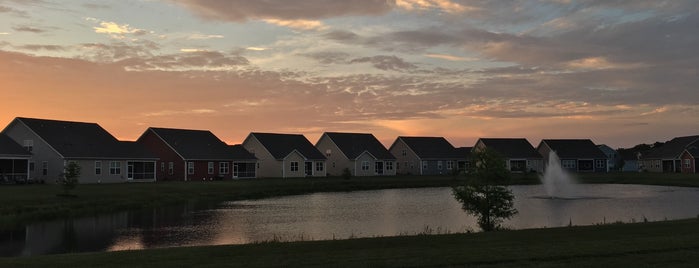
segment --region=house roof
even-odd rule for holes
[[[207,130],[195,130],[151,127],[146,131],[152,131],[181,156],[186,160],[245,160],[254,159],[256,158],[238,149],[231,147],[217,137],[211,132]]]
[[[689,145],[699,141],[699,135],[691,136],[677,137],[667,142],[663,145],[652,149],[646,153],[643,157],[645,159],[677,159],[681,154]]]
[[[20,121],[28,127],[56,151],[65,158],[103,158],[126,159],[156,159],[157,157],[131,143],[120,142],[108,132],[96,123],[77,122],[28,118],[24,118],[18,117],[16,120]]]
[[[412,151],[416,153],[419,158],[424,159],[463,159],[466,157],[459,154],[457,150],[443,137],[409,137],[401,136],[397,138],[403,141]]]
[[[8,136],[0,132],[0,156],[26,157],[31,157],[32,154],[20,145],[13,140]]]
[[[235,159],[244,160],[257,160],[257,158],[251,153],[247,150],[241,145],[239,144],[235,144],[237,145],[229,145],[229,147],[233,155],[234,155]]]
[[[254,136],[272,155],[276,159],[283,159],[295,150],[308,159],[319,160],[325,160],[326,158],[306,137],[300,134],[288,134],[266,133],[253,132],[250,135]]]
[[[505,158],[543,158],[534,147],[524,138],[481,138],[479,139],[486,147],[498,152]]]
[[[564,159],[564,158],[585,159],[606,159],[607,157],[591,140],[587,139],[545,139],[540,142],[547,145],[551,150],[555,151],[559,158]]]
[[[457,147],[459,148],[455,148],[455,154],[461,156],[463,160],[464,159],[469,159],[473,147]]]
[[[368,152],[378,159],[386,159],[393,160],[397,159],[371,134],[357,133],[349,133],[327,132],[324,134],[327,135],[349,159],[355,159],[365,152]]]
[[[687,146],[686,150],[691,156],[695,158],[699,158],[699,141],[697,141]]]

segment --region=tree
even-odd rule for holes
[[[78,178],[81,173],[81,167],[78,163],[74,162],[70,162],[64,167],[63,179],[61,183],[64,190],[64,196],[71,196],[70,192],[77,186],[78,182]]]
[[[479,225],[483,231],[491,231],[499,229],[502,221],[511,217],[518,213],[514,206],[514,195],[508,188],[502,185],[509,181],[510,175],[505,165],[505,161],[498,153],[488,149],[475,151],[471,156],[471,164],[467,174],[469,178],[463,186],[457,186],[453,187],[453,194],[456,200],[462,204],[462,208],[468,213],[475,216]]]

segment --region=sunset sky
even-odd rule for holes
[[[120,139],[135,140],[149,126],[210,130],[229,144],[240,143],[249,132],[302,133],[314,143],[324,131],[371,132],[388,146],[398,136],[445,136],[454,146],[472,146],[479,137],[526,137],[535,147],[542,138],[585,138],[617,148],[668,140],[675,136],[699,135],[699,4],[695,1],[532,0],[512,1],[424,0],[297,0],[134,0],[104,1],[0,0],[0,129],[19,116],[98,123]]]

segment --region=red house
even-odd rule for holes
[[[681,163],[681,173],[697,173],[697,165],[699,157],[699,142],[695,142],[695,143],[689,146],[685,149],[681,155],[680,159]]]
[[[157,180],[182,181],[223,179],[246,178],[255,178],[256,157],[239,145],[229,146],[209,131],[161,128],[149,128],[139,137],[138,142],[155,154],[160,158],[157,165],[159,171]]]

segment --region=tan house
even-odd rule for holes
[[[463,154],[463,150],[455,148],[444,137],[412,137],[400,136],[394,141],[389,150],[397,159],[396,166],[396,174],[430,175],[450,175],[459,172],[460,167],[465,167],[468,160],[468,155]]]
[[[691,136],[677,137],[665,143],[661,146],[655,147],[649,151],[641,155],[641,169],[645,171],[654,172],[663,172],[667,173],[682,172],[684,163],[681,158],[685,150],[689,148],[693,144],[699,142],[699,135]]]
[[[488,148],[497,152],[505,158],[507,168],[512,172],[542,172],[544,165],[544,159],[525,138],[480,138],[476,143],[472,150],[481,150],[485,148]]]
[[[257,177],[276,177],[281,178],[304,177],[324,177],[327,175],[325,167],[326,165],[326,157],[317,150],[310,141],[300,134],[284,134],[251,132],[241,145],[257,158]]]
[[[315,145],[318,150],[325,155],[328,161],[327,173],[330,175],[341,175],[346,168],[354,176],[390,176],[396,174],[395,164],[396,159],[372,134],[358,133],[348,133],[326,132],[321,137]]]

